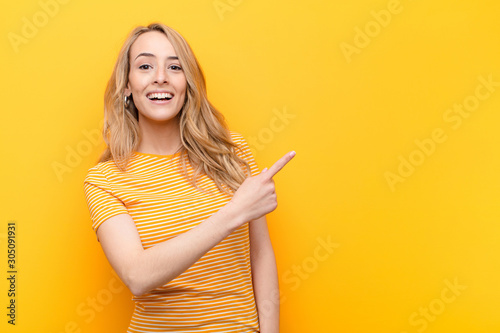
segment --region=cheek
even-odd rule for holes
[[[141,76],[135,75],[131,73],[129,76],[129,85],[132,91],[138,91],[142,90],[145,85],[144,82],[147,81],[145,77],[143,76]]]
[[[181,79],[179,83],[178,87],[179,85],[179,89],[185,96],[187,89],[187,83],[184,77],[182,80]]]
[[[187,80],[184,72],[182,71],[181,71],[174,77],[176,84],[178,88],[183,88],[183,90],[185,90],[187,86]]]

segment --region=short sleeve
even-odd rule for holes
[[[236,151],[236,153],[239,157],[244,159],[249,165],[252,177],[260,173],[260,171],[252,153],[248,144],[244,137],[240,134],[235,132],[231,132],[232,140],[236,144],[238,148]]]
[[[105,175],[99,170],[98,165],[89,170],[84,182],[84,190],[88,207],[92,222],[92,227],[95,232],[103,222],[111,217],[128,212],[122,201],[114,195],[110,184]]]

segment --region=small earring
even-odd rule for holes
[[[128,96],[125,95],[124,98],[124,104],[125,108],[128,108],[130,104],[130,100]]]

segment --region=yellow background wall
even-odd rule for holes
[[[83,191],[83,178],[104,147],[100,136],[104,88],[124,37],[134,26],[160,20],[181,32],[190,43],[205,71],[211,100],[224,113],[232,130],[242,133],[250,142],[260,167],[269,166],[288,150],[297,150],[297,156],[276,178],[280,207],[267,217],[278,261],[282,297],[282,333],[317,332],[498,332],[500,328],[500,206],[499,148],[500,98],[500,6],[497,0],[472,1],[430,0],[285,1],[243,0],[167,1],[23,0],[3,3],[0,24],[2,118],[0,122],[1,147],[0,238],[1,332],[124,332],[132,310],[131,295],[113,274],[92,231]],[[17,221],[17,264],[16,326],[8,325],[7,222]]]

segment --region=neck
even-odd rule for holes
[[[179,117],[176,117],[167,122],[156,122],[143,118],[139,118],[139,128],[141,135],[141,139],[137,148],[137,152],[160,155],[171,155],[177,152],[181,146],[179,121]]]

